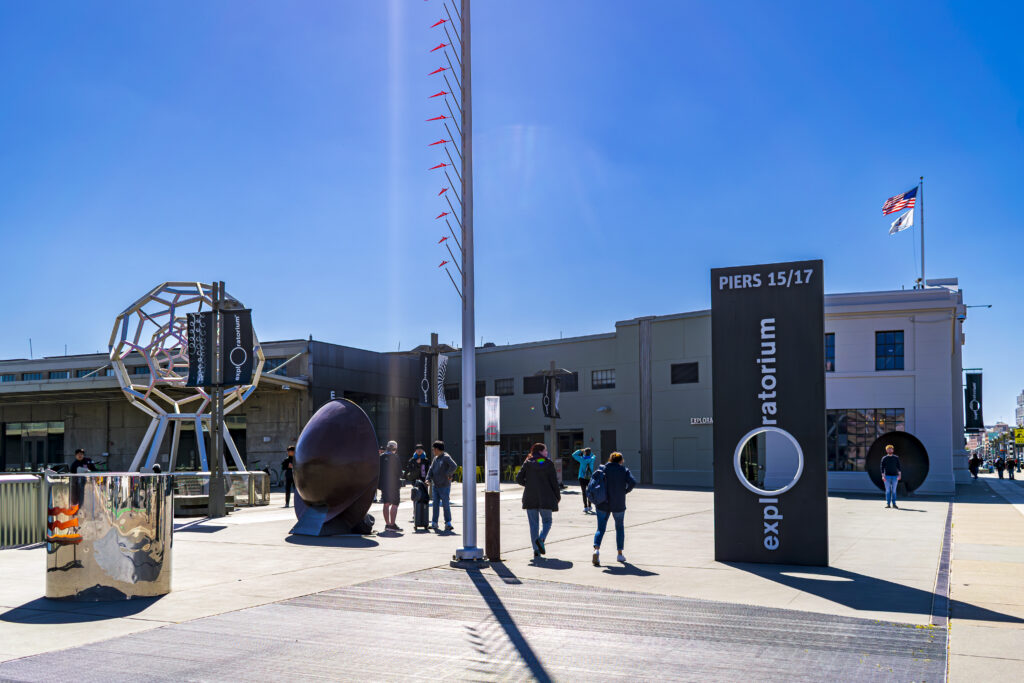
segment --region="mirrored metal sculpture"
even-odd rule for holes
[[[201,471],[210,471],[203,435],[204,428],[209,434],[211,397],[203,388],[185,387],[188,375],[187,313],[210,311],[213,305],[211,285],[197,282],[166,282],[153,289],[117,316],[109,342],[110,361],[123,393],[134,406],[151,417],[151,422],[128,470],[137,471],[155,464],[169,427],[172,431],[167,471],[174,472],[182,427],[187,423],[195,426]],[[224,415],[229,414],[241,406],[257,387],[266,359],[254,331],[253,340],[256,363],[251,384],[224,390]],[[238,450],[225,424],[222,430],[224,442],[238,470],[246,470]],[[244,308],[237,300],[227,295],[226,309]]]
[[[171,588],[173,511],[172,476],[165,474],[91,474],[48,476],[46,547],[46,598],[88,601],[113,600],[165,595]]]
[[[316,412],[303,430],[296,445],[294,480],[297,493],[295,508],[298,521],[290,533],[303,535],[370,534],[375,520],[368,513],[377,486],[380,466],[377,439],[372,423],[364,411],[352,401],[340,399],[329,402]]]

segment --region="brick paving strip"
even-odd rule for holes
[[[204,681],[237,679],[254,681],[539,680],[889,680],[940,681],[946,678],[946,628],[603,589],[517,577],[500,563],[482,571],[427,569],[132,634],[70,649],[0,663],[0,680]]]

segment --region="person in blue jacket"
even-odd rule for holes
[[[618,549],[617,561],[625,564],[624,547],[624,515],[626,508],[625,500],[627,495],[636,485],[635,479],[623,463],[623,454],[614,451],[609,458],[609,461],[598,470],[605,478],[607,493],[606,501],[596,505],[598,527],[595,535],[593,561],[594,566],[600,566],[599,553],[609,516],[613,517],[615,522],[617,551]]]
[[[591,511],[591,503],[587,496],[587,488],[590,478],[594,471],[594,464],[596,457],[592,453],[589,447],[573,452],[572,457],[580,464],[579,468],[578,479],[581,489],[584,511],[586,513]]]

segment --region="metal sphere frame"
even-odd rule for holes
[[[188,421],[195,425],[201,470],[210,471],[203,432],[211,433],[211,394],[203,387],[186,387],[188,372],[187,331],[187,313],[213,310],[212,285],[199,282],[164,282],[136,301],[116,317],[109,344],[110,362],[121,389],[131,404],[152,418],[128,471],[140,471],[142,467],[151,467],[157,460],[168,427],[173,426],[168,471],[174,472],[182,427]],[[265,356],[254,330],[253,335],[255,365],[251,384],[224,389],[224,415],[237,409],[257,388],[265,362]],[[226,447],[239,471],[247,469],[225,423],[221,431]],[[146,376],[129,374],[125,361],[134,357],[143,360],[150,370]],[[234,298],[227,296],[222,309],[239,309],[243,306]],[[228,470],[224,456],[224,471]]]

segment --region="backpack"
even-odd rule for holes
[[[593,504],[598,505],[605,504],[608,500],[607,485],[604,467],[602,466],[595,471],[591,478],[586,490],[587,496]]]

